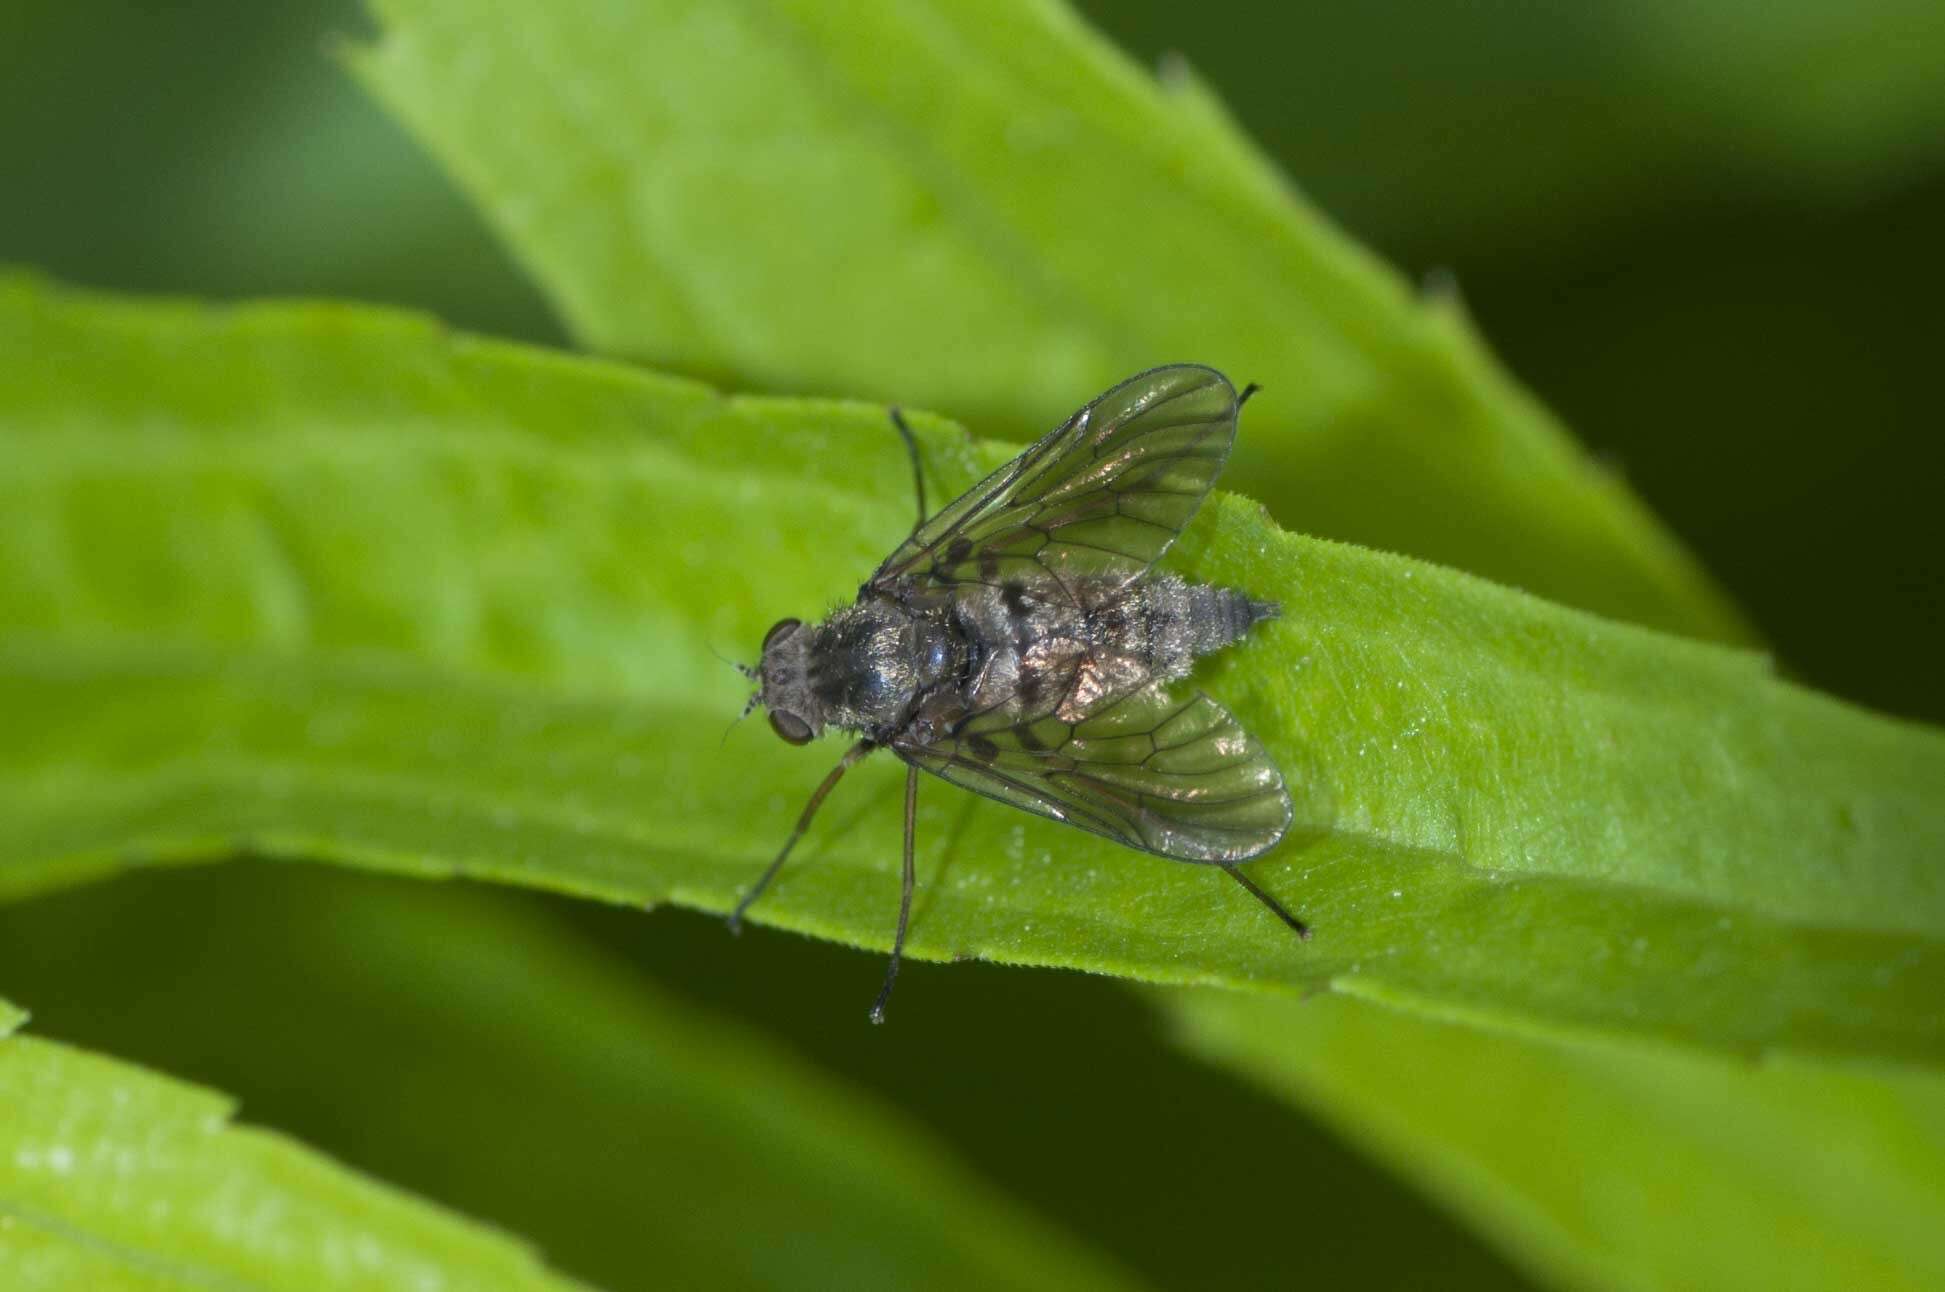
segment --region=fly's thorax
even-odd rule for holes
[[[838,611],[814,626],[787,620],[771,631],[763,649],[761,702],[771,713],[773,727],[786,739],[794,739],[801,728],[807,739],[830,727],[870,732],[894,725],[910,707],[920,679],[921,651],[912,617],[894,603],[872,597]]]

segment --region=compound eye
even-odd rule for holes
[[[768,715],[770,724],[775,732],[788,743],[795,745],[807,744],[813,736],[809,725],[796,715],[781,711],[771,710]],[[785,621],[792,623],[797,621]]]
[[[767,652],[776,641],[800,628],[802,621],[795,618],[787,618],[778,622],[767,632],[762,644],[762,650]]]

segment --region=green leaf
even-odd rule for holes
[[[1329,1122],[1466,1219],[1542,1278],[1558,1286],[1641,1290],[1710,1287],[1926,1289],[1945,1285],[1945,1085],[1938,1074],[1852,1069],[1785,1059],[1759,1065],[1649,1046],[1520,1038],[1420,1020],[1345,999],[1289,1002],[1214,993],[1176,993],[1167,998],[1188,1047],[1251,1077],[1266,1089]]]
[[[305,1292],[463,1287],[471,1289],[568,1289],[582,1285],[546,1272],[530,1251],[513,1240],[358,1176],[276,1134],[231,1124],[232,1104],[218,1094],[49,1041],[10,1035],[21,1016],[9,1010],[0,1060],[0,1264],[15,1289],[166,1290],[290,1289]]]
[[[752,647],[769,621],[843,599],[910,522],[908,470],[879,409],[737,398],[618,367],[452,337],[415,318],[345,308],[281,306],[215,311],[50,296],[19,283],[0,296],[0,364],[20,376],[0,399],[0,602],[11,607],[0,649],[2,888],[20,892],[124,865],[256,850],[434,874],[463,873],[619,900],[726,909],[775,849],[836,746],[796,752],[753,724],[722,737],[745,686],[709,649]],[[1282,601],[1285,618],[1218,660],[1202,679],[1273,751],[1297,791],[1298,835],[1253,872],[1318,928],[1304,946],[1211,871],[1146,857],[931,783],[922,794],[914,955],[1070,966],[1157,981],[1341,990],[1456,1016],[1934,1061],[1945,1058],[1945,900],[1934,861],[1945,844],[1945,739],[1779,683],[1757,657],[1612,624],[1428,565],[1279,532],[1247,501],[1216,497],[1177,547],[1183,569]],[[898,843],[895,766],[856,771],[757,917],[858,946],[887,945]],[[921,419],[935,489],[946,497],[995,457]]]
[[[1249,0],[1208,0],[1187,23],[1181,11],[1161,4],[1083,0],[1079,7],[1140,52],[1181,50],[1215,83],[1270,152],[1298,167],[1306,189],[1369,242],[1428,258],[1495,259],[1560,268],[1560,252],[1600,234],[1625,236],[1684,215],[1706,221],[1712,211],[1748,230],[1762,223],[1751,207],[1763,201],[1826,215],[1918,183],[1945,157],[1945,86],[1930,52],[1945,43],[1945,10],[1927,0],[1870,0],[1839,6],[1804,0],[1749,6],[1730,0],[1593,0],[1569,6],[1432,6],[1404,0],[1333,6],[1264,6]]]
[[[732,941],[718,920],[670,908],[653,914],[470,884],[427,884],[318,865],[233,865],[148,872],[0,908],[0,979],[37,1007],[37,1031],[234,1092],[255,1122],[275,1125],[354,1167],[527,1237],[559,1269],[613,1291],[720,1285],[829,1288],[838,1269],[849,1288],[1100,1286],[1099,1267],[1045,1221],[1110,1252],[1163,1288],[1248,1287],[1302,1242],[1309,1275],[1361,1285],[1512,1291],[1518,1280],[1474,1239],[1304,1118],[1282,1117],[1272,1100],[1170,1047],[1146,1002],[1109,979],[978,966],[909,966],[896,1027],[874,1031],[856,1022],[879,965],[841,949],[759,930]],[[1266,1160],[1303,1161],[1274,1194],[1229,1189]]]
[[[538,1241],[554,1265],[609,1289],[832,1287],[903,1289],[1043,1289],[1127,1287],[1103,1261],[1001,1197],[937,1147],[931,1132],[728,1019],[676,1004],[611,955],[594,949],[561,918],[498,895],[454,885],[404,885],[308,867],[262,867],[230,874],[111,886],[12,908],[1,918],[0,974],[56,1001],[43,1024],[87,1043],[153,1059],[242,1090],[251,1111],[326,1145],[364,1169]],[[83,964],[70,953],[78,938],[97,943]]]
[[[355,62],[365,81],[445,162],[586,345],[751,387],[836,393],[950,408],[988,432],[1037,433],[1122,376],[1165,361],[1201,360],[1267,386],[1229,480],[1303,530],[1444,561],[1583,608],[1695,635],[1742,639],[1748,632],[1704,574],[1615,478],[1579,454],[1558,424],[1496,367],[1447,296],[1422,305],[1400,280],[1308,209],[1233,127],[1212,95],[1180,68],[1159,86],[1056,5],[1032,0],[835,6],[802,0],[756,6],[669,0],[625,6],[374,0],[385,36]]]

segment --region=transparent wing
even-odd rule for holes
[[[1097,593],[1108,592],[1138,577],[1161,555],[1196,511],[1226,461],[1236,430],[1239,397],[1223,374],[1200,365],[1174,365],[1143,372],[1104,393],[1025,451],[922,524],[872,575],[872,586],[911,576],[943,584],[1025,582],[1039,592],[1051,581],[1078,604],[1077,580],[1087,576]]]
[[[1074,724],[1049,714],[1009,727],[976,718],[954,734],[928,744],[891,743],[894,751],[907,761],[946,780],[1011,805],[1100,834],[1137,849],[1184,861],[1232,864],[1263,853],[1280,839],[1292,820],[1292,804],[1282,777],[1267,753],[1222,706],[1203,694],[1173,700],[1157,685],[1124,696]]]

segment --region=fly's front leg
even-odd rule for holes
[[[742,917],[768,886],[782,867],[795,844],[804,834],[821,803],[844,773],[876,747],[870,739],[861,740],[848,751],[817,788],[801,814],[796,826],[777,856],[753,886],[748,890],[728,917],[728,925],[732,934],[740,934]]]

